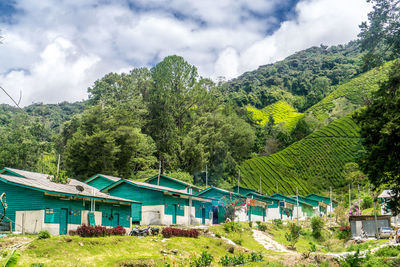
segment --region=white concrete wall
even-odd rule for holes
[[[164,205],[143,205],[142,208],[142,219],[140,223],[142,225],[160,225],[164,224]],[[172,219],[171,217],[171,221],[172,223]]]
[[[68,224],[67,230],[68,228],[68,234],[70,230],[77,230],[78,227],[82,225],[79,224]]]
[[[267,213],[266,220],[270,221],[268,220],[280,219],[279,207],[275,208],[269,208],[267,209]]]
[[[15,231],[18,232],[33,233],[37,233],[42,230],[43,230],[44,222],[44,210],[31,210],[29,211],[16,211],[15,224]]]
[[[44,225],[43,230],[47,230],[52,235],[59,235],[60,227],[60,225],[59,224],[51,223],[44,223]]]
[[[92,211],[82,210],[81,213],[81,224],[89,225],[88,214],[88,213]],[[95,218],[95,225],[102,225],[102,212],[98,211],[93,211]]]
[[[239,210],[235,212],[235,221],[243,222],[247,222],[248,221],[248,217],[247,210],[243,209],[245,208],[240,208]]]
[[[252,222],[261,221],[262,223],[263,219],[263,216],[256,215],[252,214],[251,216],[251,220]]]

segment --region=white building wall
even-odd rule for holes
[[[281,219],[279,211],[279,207],[275,208],[269,208],[267,209],[267,213],[266,220],[270,221],[271,220],[277,219]]]
[[[102,212],[98,211],[94,211],[82,210],[81,213],[81,224],[89,225],[88,213],[92,212],[93,214],[94,212],[95,221],[95,225],[102,225]]]
[[[18,232],[33,233],[37,233],[42,230],[43,230],[44,224],[44,210],[31,210],[29,211],[16,211],[15,222],[15,231]]]
[[[262,223],[263,219],[263,216],[256,215],[252,214],[251,216],[251,220],[252,222],[261,221]]]
[[[140,223],[142,225],[157,225],[168,224],[163,221],[165,221],[164,210],[164,205],[142,205],[142,219]],[[171,217],[171,223],[172,221],[172,215]]]

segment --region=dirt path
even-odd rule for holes
[[[263,232],[256,230],[253,229],[253,238],[266,249],[278,252],[282,252],[294,254],[297,254],[297,252],[286,249],[284,246],[274,240],[269,236]]]
[[[380,245],[380,246],[370,249],[364,250],[359,252],[360,257],[365,257],[365,255],[369,252],[372,254],[376,252],[378,250],[384,247],[389,246],[398,246],[399,244],[388,242],[388,243]],[[352,252],[329,253],[324,253],[324,255],[326,255],[330,256],[334,258],[341,259],[345,258],[350,255],[354,255],[356,253],[355,251],[351,251]]]

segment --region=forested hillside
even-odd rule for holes
[[[233,100],[240,106],[250,105],[258,108],[262,108],[283,99],[300,111],[303,111],[315,104],[332,91],[338,85],[351,79],[360,73],[360,62],[361,56],[358,42],[350,42],[349,44],[329,47],[321,45],[320,47],[313,47],[296,53],[279,62],[272,64],[261,66],[255,71],[247,72],[227,83],[223,87],[223,91],[226,99]]]
[[[258,189],[260,176],[262,183],[262,192],[269,194],[276,192],[276,186],[278,186],[278,192],[283,193],[292,194],[296,192],[297,186],[300,194],[304,194],[326,190],[329,186],[340,187],[344,185],[344,181],[342,172],[345,163],[355,161],[357,153],[361,148],[361,144],[358,132],[359,128],[351,118],[351,114],[347,116],[337,120],[277,153],[264,157],[258,157],[245,161],[240,167],[242,175],[241,184],[250,188]]]

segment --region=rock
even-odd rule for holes
[[[81,242],[77,243],[81,246],[83,246],[85,245]]]
[[[169,252],[174,253],[172,254],[177,255],[179,253],[178,249],[174,249]]]
[[[168,253],[168,252],[164,250],[160,250],[160,253],[164,255],[167,255]]]

